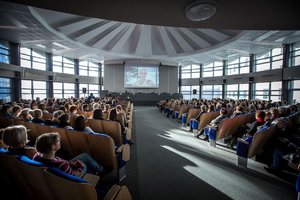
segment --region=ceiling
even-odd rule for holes
[[[243,56],[247,56],[251,53],[262,53],[286,43],[300,42],[300,15],[293,1],[287,0],[278,2],[267,0],[263,1],[255,0],[250,1],[230,0],[217,0],[217,14],[205,21],[197,22],[188,21],[185,17],[184,12],[185,7],[192,1],[184,0],[179,1],[163,0],[158,1],[134,0],[123,1],[93,0],[86,2],[81,0],[65,1],[15,0],[17,1],[0,1],[0,37],[20,44],[24,46],[68,57],[94,61],[109,60],[126,60],[130,59],[153,60],[172,65],[199,63],[207,63],[218,60],[228,60]],[[11,2],[24,3],[17,4]]]

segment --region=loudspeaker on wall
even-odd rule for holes
[[[193,89],[193,94],[197,94],[197,89]]]
[[[82,93],[85,94],[86,92],[86,88],[82,88]]]

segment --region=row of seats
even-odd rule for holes
[[[63,172],[56,168],[48,167],[39,162],[32,160],[25,156],[12,155],[6,150],[0,147],[0,174],[2,183],[13,186],[15,192],[19,193],[24,199],[39,200],[41,199],[46,200],[54,200],[52,199],[61,200],[69,199],[76,200],[96,200],[101,199],[101,195],[102,191],[97,192],[94,186],[83,179]],[[126,186],[114,185],[107,193],[104,199],[107,200],[115,200],[120,199],[124,200],[131,199],[131,195]]]

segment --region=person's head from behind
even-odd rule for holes
[[[113,121],[116,121],[117,119],[117,112],[115,108],[114,108],[110,110],[109,119]]]
[[[18,126],[12,126],[5,128],[3,134],[2,139],[5,145],[12,148],[23,147],[25,146],[28,141],[27,136],[27,131],[25,126],[21,125],[16,125]]]
[[[78,131],[84,131],[84,130],[86,127],[85,120],[86,120],[84,116],[82,115],[80,115],[75,118],[74,129]]]
[[[256,119],[259,121],[264,121],[265,117],[265,112],[262,110],[258,110],[255,115]]]
[[[14,115],[15,116],[16,116],[20,113],[22,109],[19,105],[15,105],[14,107],[13,105],[12,112]]]
[[[207,106],[205,105],[201,105],[201,107],[200,108],[202,112],[206,112],[207,110]]]
[[[63,125],[64,126],[69,123],[70,119],[70,118],[69,114],[63,113],[65,114],[63,114],[58,117],[59,123],[59,125]]]
[[[99,109],[95,109],[93,112],[93,119],[98,119],[102,120],[103,118],[102,109],[98,108]]]
[[[220,115],[227,115],[228,112],[227,109],[222,107],[220,110]]]
[[[45,133],[39,136],[36,140],[35,147],[38,152],[44,154],[49,154],[53,149],[55,152],[59,150],[61,146],[60,145],[60,136],[57,132],[54,132],[50,133]]]
[[[38,109],[35,109],[34,112],[34,118],[38,119],[42,119],[43,115],[43,114],[42,110]]]
[[[271,108],[270,111],[273,119],[278,118],[279,114],[279,110],[276,108]]]

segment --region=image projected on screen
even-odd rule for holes
[[[124,87],[127,88],[158,88],[159,86],[159,69],[158,67],[148,66],[124,66]]]

